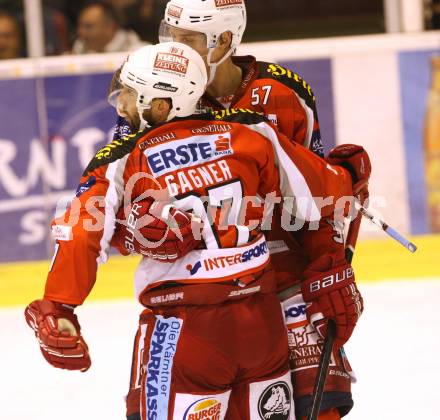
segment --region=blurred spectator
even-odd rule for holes
[[[72,48],[72,53],[77,54],[81,54],[103,52],[113,52],[131,50],[141,46],[142,42],[139,37],[134,31],[122,29],[120,25],[114,8],[109,4],[102,2],[93,2],[82,9],[79,16],[77,26],[77,38]]]
[[[144,40],[155,43],[158,42],[158,32],[160,21],[162,20],[165,7],[168,0],[104,0],[113,6],[122,25],[126,28],[131,28]]]
[[[74,0],[76,1],[68,0],[43,0],[45,5],[62,12],[67,19],[70,27],[75,28],[78,16],[81,11],[86,5],[90,3],[90,0]],[[5,0],[0,0],[1,1]]]
[[[45,38],[45,51],[46,55],[55,55],[64,53],[69,51],[70,44],[69,43],[70,37],[69,24],[67,19],[63,12],[53,7],[45,1],[43,3],[43,14]]]
[[[45,37],[45,55],[55,55],[64,53],[70,49],[70,38],[69,23],[63,11],[56,7],[52,6],[51,2],[47,0],[43,0],[42,4],[43,8],[43,21]],[[0,0],[0,10],[4,10],[18,22],[20,29],[25,27],[25,21],[23,5],[23,1]],[[20,53],[21,56],[26,56],[25,39],[24,35],[26,31],[20,30],[21,42],[22,47]]]
[[[12,15],[4,11],[0,11],[0,59],[8,59],[19,58],[23,56],[23,52],[22,35],[20,27],[18,22],[16,18]]]

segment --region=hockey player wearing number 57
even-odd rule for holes
[[[201,110],[214,109],[221,115],[229,108],[246,108],[263,113],[270,120],[294,143],[298,143],[322,157],[324,152],[322,143],[315,96],[311,86],[298,74],[275,63],[263,62],[252,56],[239,56],[235,54],[244,34],[247,16],[244,0],[168,0],[160,32],[160,39],[178,41],[193,47],[203,57],[209,72],[208,87],[199,104]],[[305,239],[301,232],[287,232],[282,228],[279,215],[273,219],[272,231],[267,232],[268,245],[277,277],[277,286],[284,309],[286,324],[289,330],[289,340],[297,417],[304,417],[311,405],[311,396],[319,358],[319,347],[322,343],[321,325],[305,324],[306,318],[304,296],[299,285],[314,275],[319,275],[316,269],[323,272],[345,265],[343,227],[330,220],[322,220],[319,231],[312,235],[308,232]],[[340,327],[332,361],[332,367],[325,386],[320,418],[336,420],[348,413],[353,405],[351,394],[351,382],[354,377],[341,344],[348,339],[350,328]],[[330,163],[344,165],[350,168],[356,183],[355,193],[363,201],[368,195],[368,180],[371,168],[364,150],[360,146],[344,145],[335,148],[327,158]],[[317,306],[308,305],[308,319]]]
[[[25,310],[26,320],[36,333],[44,357],[55,367],[86,371],[92,363],[73,308],[84,302],[94,285],[98,263],[106,262],[112,237],[117,234],[116,213],[127,207],[131,230],[143,229],[149,241],[139,238],[145,255],[136,273],[135,284],[138,299],[146,308],[141,317],[140,340],[143,348],[135,359],[140,369],[134,371],[140,391],[140,418],[161,420],[202,418],[258,420],[273,417],[291,420],[295,418],[289,369],[287,337],[264,233],[261,229],[264,207],[248,197],[292,197],[296,199],[295,216],[306,222],[315,222],[334,213],[334,203],[320,208],[315,198],[352,196],[352,175],[340,166],[331,166],[301,146],[295,146],[263,117],[251,111],[238,111],[221,119],[208,115],[192,115],[207,83],[206,68],[200,56],[189,47],[178,43],[167,43],[141,48],[130,55],[121,70],[122,88],[117,98],[118,110],[126,118],[143,128],[139,133],[110,144],[99,151],[84,172],[77,197],[66,214],[53,222],[56,250],[46,284],[44,299],[32,302]],[[356,288],[351,273],[329,288],[348,314],[356,315],[356,306],[349,293]],[[310,300],[325,316],[329,316],[328,296],[316,287],[317,277],[310,291]],[[189,211],[202,221],[201,239],[194,229],[188,229],[192,217]],[[137,226],[141,215],[146,223]],[[221,209],[229,203],[226,215]],[[171,222],[177,223],[184,235]]]

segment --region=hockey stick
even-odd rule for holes
[[[314,386],[312,405],[310,414],[307,420],[317,420],[319,415],[322,400],[324,391],[325,382],[327,377],[336,329],[336,324],[331,318],[327,324],[327,334],[324,342]],[[356,243],[362,219],[361,213],[358,213],[356,217],[350,222],[347,238],[345,252],[347,262],[351,263],[354,254],[354,250]]]
[[[386,233],[405,247],[412,253],[417,250],[417,246],[405,238],[389,225],[376,217],[363,207],[360,203],[356,201],[358,212],[355,218],[351,221],[347,237],[345,252],[347,262],[351,263],[354,255],[354,250],[363,216],[383,230]],[[329,320],[327,326],[327,335],[324,342],[317,375],[314,386],[313,399],[311,410],[308,420],[317,420],[318,418],[323,395],[324,387],[326,379],[336,330],[336,326],[333,320]]]

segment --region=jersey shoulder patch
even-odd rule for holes
[[[259,79],[263,79],[266,78],[276,80],[296,92],[300,97],[304,99],[309,106],[315,102],[315,97],[312,89],[309,83],[308,83],[298,74],[284,67],[274,63],[258,62],[259,70]]]
[[[143,131],[135,134],[131,134],[120,139],[116,139],[99,150],[98,151],[88,165],[83,174],[83,176],[87,176],[91,172],[96,169],[100,167],[111,163],[117,160],[122,158],[126,155],[132,152],[132,151],[140,138],[145,136],[145,131]]]

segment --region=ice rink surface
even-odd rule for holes
[[[92,368],[86,373],[62,371],[51,367],[44,361],[32,332],[25,323],[22,308],[0,309],[0,358],[1,388],[0,395],[1,419],[14,420],[94,420],[125,420],[124,396],[127,391],[132,344],[140,308],[133,300],[101,303],[87,303],[77,311],[83,328],[83,333],[90,347],[93,363]],[[355,406],[346,419],[351,420],[408,420],[412,419],[435,420],[440,418],[438,403],[440,383],[440,280],[414,280],[364,284],[360,284],[366,303],[365,312],[346,350],[359,381],[353,387]]]

